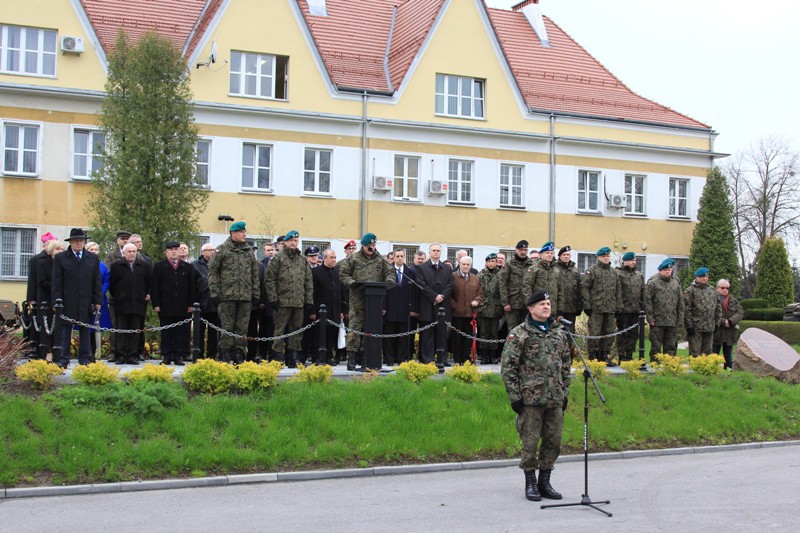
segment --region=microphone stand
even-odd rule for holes
[[[592,501],[589,495],[588,486],[588,417],[589,413],[588,384],[590,378],[600,400],[605,404],[606,401],[600,390],[594,377],[570,329],[565,327],[566,331],[582,362],[584,369],[583,375],[584,379],[584,428],[583,439],[584,461],[584,491],[580,502],[559,504],[541,505],[542,509],[549,508],[579,506],[585,506],[594,509],[610,517],[612,513],[608,512],[596,506],[599,504],[610,504],[610,500],[598,501]],[[559,318],[561,323],[567,323],[569,322]]]

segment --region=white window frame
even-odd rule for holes
[[[274,157],[274,145],[253,141],[243,141],[241,147],[240,174],[240,186],[242,191],[249,192],[261,192],[272,193],[274,189],[273,177]],[[259,166],[259,150],[263,148],[269,150],[269,166]],[[259,170],[267,170],[268,174],[268,180],[267,187],[258,187],[258,174]],[[248,168],[251,172],[251,185],[246,187],[244,183],[245,179],[244,174]],[[253,156],[251,160],[245,162],[245,150],[249,147],[253,147]]]
[[[646,274],[647,259],[647,255],[638,255],[638,253],[635,257],[636,263],[637,268],[644,274]]]
[[[578,170],[577,195],[577,206],[579,212],[595,213],[599,213],[601,208],[600,204],[601,184],[602,172],[597,170],[585,169]],[[593,190],[590,187],[592,173],[597,176],[597,188]],[[590,207],[592,198],[594,198],[595,208]],[[582,192],[585,196],[582,206],[581,197]]]
[[[203,138],[199,138],[195,147],[196,155],[196,177],[199,184],[206,188],[210,188],[210,180],[211,158],[212,146],[213,144],[211,139]],[[206,156],[207,161],[200,161],[199,143],[207,143]],[[201,179],[201,169],[205,168],[205,183]],[[244,152],[244,147],[242,149]]]
[[[626,206],[623,214],[630,216],[647,216],[646,202],[647,194],[646,196],[647,179],[646,175],[638,174],[625,174],[624,179],[624,188],[626,199]],[[641,192],[637,194],[635,186],[637,180],[641,180]],[[637,199],[641,199],[641,209],[635,209]]]
[[[590,267],[596,263],[596,254],[589,252],[579,252],[573,255],[577,270],[580,272],[581,276],[586,273]],[[580,264],[584,262],[584,265]]]
[[[673,256],[675,263],[673,270],[673,278],[680,280],[681,272],[689,269],[689,257],[677,257]]]
[[[486,116],[486,107],[485,80],[476,78],[446,74],[437,73],[435,83],[435,115],[483,120]],[[476,88],[480,91],[481,95],[475,96]],[[477,106],[481,108],[476,111]]]
[[[475,161],[463,159],[452,158],[448,160],[448,184],[447,203],[454,205],[474,205]],[[467,164],[469,170],[467,179],[463,179]],[[456,169],[452,168],[455,163]]]
[[[287,91],[288,73],[288,56],[231,50],[231,58],[229,80],[229,95],[242,97],[284,101],[288,99]],[[248,61],[253,63],[257,71],[251,72],[247,71]],[[272,66],[266,70],[257,68],[268,62]],[[248,90],[248,81],[255,84],[252,91]],[[283,63],[283,72],[279,72],[278,67],[279,63]],[[234,90],[234,79],[238,85],[238,89]],[[267,94],[263,94],[266,84]]]
[[[456,264],[455,257],[457,252],[462,249],[467,251],[467,255],[473,259],[473,268],[475,262],[474,251],[473,247],[453,245],[447,247],[447,254],[445,258],[450,260],[453,264],[453,270],[454,272],[458,270],[458,264]]]
[[[266,237],[262,236],[258,236],[252,237],[248,234],[247,239],[248,241],[252,241],[255,245],[256,251],[256,258],[260,261],[264,259],[263,248],[266,244],[273,244],[274,239],[270,236]]]
[[[690,182],[689,178],[670,177],[668,183],[668,217],[675,218],[685,219],[689,218],[689,196]],[[685,184],[685,196],[680,196],[679,193],[680,184]],[[681,213],[681,202],[683,206],[684,213]],[[675,185],[673,189],[673,182]]]
[[[11,120],[10,120],[0,122],[0,126],[2,126],[2,136],[0,136],[2,143],[0,147],[2,150],[2,166],[0,166],[3,175],[9,176],[38,177],[41,171],[41,152],[43,132],[43,123]],[[34,128],[36,132],[35,165],[35,170],[32,172],[27,172],[20,170],[24,164],[24,153],[32,150],[24,148],[24,134],[22,134],[23,128]],[[8,126],[15,126],[20,128],[17,139],[18,144],[17,148],[11,149],[18,152],[17,165],[15,169],[11,170],[6,170],[6,158],[7,144],[9,136],[7,130]]]
[[[395,154],[393,158],[393,200],[404,201],[420,201],[420,189],[422,181],[422,158],[418,156],[403,154]],[[417,173],[416,177],[409,176],[409,161],[414,159],[417,163]],[[402,160],[402,174],[397,173],[398,160]],[[410,194],[411,184],[415,182],[416,194]]]
[[[0,279],[5,280],[23,280],[27,278],[28,274],[27,270],[29,261],[39,250],[37,250],[38,232],[35,227],[6,225],[0,226]],[[30,251],[21,251],[23,232],[29,232],[32,237],[30,245]],[[10,248],[3,236],[7,230],[15,232],[12,244]],[[3,274],[3,264],[10,259],[12,263],[13,272],[9,274]]]
[[[499,191],[500,207],[506,208],[525,209],[525,204],[524,186],[525,182],[525,166],[521,164],[511,163],[500,163],[499,186]],[[512,182],[512,172],[519,170],[519,185]],[[519,196],[519,202],[514,202],[513,200],[515,191]],[[505,195],[506,201],[503,200]]]
[[[71,168],[70,166],[71,179],[79,181],[90,181],[95,170],[92,170],[96,161],[99,165],[97,171],[102,171],[104,153],[106,142],[105,135],[99,128],[75,125],[72,127],[71,144]],[[75,135],[80,134],[88,134],[87,146],[88,152],[79,154]],[[77,157],[83,158],[87,171],[86,175],[82,175],[78,173],[76,162]],[[96,154],[94,150],[97,145],[95,138],[96,133],[102,136],[102,151]]]
[[[311,146],[305,146],[303,152],[303,161],[302,186],[303,184],[302,194],[313,196],[331,196],[332,191],[333,165],[334,150],[330,148]],[[329,153],[329,163],[327,171],[320,169],[321,153]],[[306,168],[306,156],[309,151],[314,152],[314,164],[313,168]],[[307,190],[306,185],[306,180],[307,176],[313,178],[313,190]],[[321,183],[321,178],[327,176],[328,184],[327,190],[322,190]]]
[[[0,24],[0,73],[17,75],[55,78],[57,73],[58,31],[34,27]],[[20,30],[19,47],[10,47],[8,43],[11,28]],[[9,55],[11,51],[16,51],[18,55],[17,62],[19,69],[11,69]],[[52,38],[52,50],[45,50],[45,37],[48,33]],[[45,72],[45,61],[47,57],[52,58],[52,72]],[[32,72],[28,70],[31,59],[36,61],[36,69]],[[35,37],[36,43],[29,43],[30,32],[37,32]]]

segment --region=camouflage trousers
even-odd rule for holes
[[[510,311],[505,313],[507,327],[509,332],[515,327],[524,322],[526,318],[529,313],[526,307],[521,309],[513,309]]]
[[[279,307],[274,313],[273,317],[274,323],[274,335],[277,336],[290,332],[299,330],[303,325],[304,313],[303,307]],[[302,334],[294,334],[287,339],[276,339],[273,343],[273,349],[276,353],[285,354],[285,349],[287,345],[289,350],[300,351],[301,347]]]
[[[589,317],[588,324],[588,330],[590,336],[608,335],[616,332],[615,313],[601,313],[595,312]],[[590,352],[595,352],[600,351],[610,353],[613,345],[614,340],[613,336],[601,339],[589,339],[588,344],[588,348]]]
[[[478,317],[478,336],[481,338],[493,340],[498,338],[499,326],[499,321],[500,317],[492,318],[482,317]],[[501,345],[497,343],[492,343],[480,342],[481,348],[485,351],[496,352]]]
[[[695,331],[693,335],[688,336],[689,355],[692,356],[707,355],[715,352],[713,350],[713,332],[703,332]]]
[[[649,336],[651,346],[649,354],[652,362],[654,356],[659,353],[664,353],[672,356],[676,355],[678,338],[676,326],[651,326]]]
[[[218,314],[220,321],[221,328],[229,332],[244,336],[246,336],[250,317],[251,305],[251,301],[221,301],[218,306]],[[240,338],[222,333],[218,345],[220,351],[230,351],[234,349],[241,351],[242,354],[246,354],[247,342],[246,338]]]
[[[354,331],[347,331],[346,342],[346,352],[357,352],[364,349],[363,337],[355,332],[361,332],[365,331],[365,320],[363,304],[354,307],[351,300],[349,311],[349,328]]]
[[[623,355],[631,353],[635,350],[639,335],[639,329],[635,328],[616,337],[616,347],[618,355]],[[639,313],[619,313],[616,318],[616,322],[618,331],[623,330],[638,322],[639,317]]]
[[[562,439],[563,413],[561,406],[551,408],[525,405],[521,414],[517,415],[516,426],[522,445],[520,468],[526,471],[531,471],[536,469],[551,470],[559,456]],[[541,438],[541,446],[537,454],[537,448]]]

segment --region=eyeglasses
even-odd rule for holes
[[[718,287],[719,289],[724,290],[729,290],[729,287]]]

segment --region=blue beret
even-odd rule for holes
[[[377,242],[377,238],[375,234],[371,233],[367,233],[362,236],[361,241],[360,241],[362,246],[367,246],[370,244],[374,244]]]
[[[636,256],[634,252],[627,252],[623,255],[622,260],[624,261],[636,260]]]
[[[232,224],[229,229],[230,232],[247,230],[246,229],[246,225],[244,221],[239,221]]]
[[[709,269],[705,267],[700,267],[694,272],[695,277],[701,277],[705,276],[709,274]]]
[[[542,253],[546,251],[555,251],[555,247],[553,242],[547,242],[540,248],[540,253]]]
[[[494,260],[496,260],[498,256],[497,257],[497,253],[491,253],[486,256],[485,261]]]
[[[296,230],[291,230],[285,235],[284,240],[289,240],[295,238],[299,238],[300,236],[299,232]]]
[[[667,268],[672,268],[675,263],[675,260],[671,258],[666,258],[658,267],[658,271],[663,270]]]
[[[533,305],[543,300],[549,300],[550,296],[548,292],[544,290],[539,289],[539,290],[534,291],[528,299],[526,303],[527,306]]]
[[[596,256],[610,255],[611,251],[612,250],[608,247],[602,247],[596,252]]]

